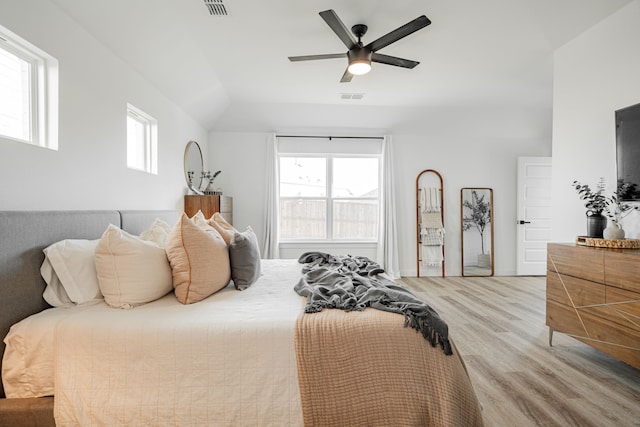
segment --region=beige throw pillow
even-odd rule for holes
[[[165,249],[171,265],[175,295],[179,302],[186,304],[197,302],[226,287],[230,280],[230,270],[229,255],[226,243],[215,229],[205,224],[196,224],[183,212],[167,238]]]
[[[171,269],[164,249],[152,242],[145,241],[113,225],[109,225],[96,247],[95,256],[95,264],[100,290],[107,304],[117,308],[131,308],[135,306],[153,301],[169,293],[172,289],[172,280]]]
[[[156,218],[150,227],[150,228],[144,231],[139,235],[142,240],[154,242],[161,247],[164,248],[167,236],[171,230],[171,228],[167,223],[160,219]]]
[[[215,228],[220,234],[223,238],[227,245],[229,245],[234,234],[238,232],[231,224],[230,225],[218,211],[208,220],[208,224]]]

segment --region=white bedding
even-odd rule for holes
[[[51,309],[39,314],[38,326],[49,323],[55,374],[55,415],[57,425],[174,425],[267,426],[302,425],[294,341],[294,324],[305,302],[292,290],[300,275],[300,266],[295,260],[265,260],[262,265],[263,276],[253,285],[241,293],[230,286],[203,301],[189,305],[181,305],[172,293],[157,301],[128,310],[113,309],[102,302],[89,307]]]
[[[5,393],[7,398],[27,398],[49,396],[54,395],[54,342],[53,331],[57,322],[76,312],[88,309],[91,305],[83,305],[48,309],[33,315],[13,325],[4,340],[6,347],[3,357],[2,370],[2,376]]]

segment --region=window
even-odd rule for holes
[[[147,114],[128,103],[127,108],[127,167],[153,174],[157,174],[157,121]]]
[[[280,192],[280,240],[285,241],[316,240],[339,241],[377,241],[379,218],[379,176],[380,160],[378,155],[351,155],[337,154],[311,155],[279,154]]]
[[[58,65],[57,60],[0,25],[0,94],[0,137],[58,150]]]

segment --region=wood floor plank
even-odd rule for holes
[[[561,333],[554,334],[553,347],[548,346],[548,330],[545,324],[546,298],[545,277],[527,277],[435,278],[404,278],[399,281],[433,306],[448,323],[451,336],[464,360],[483,410],[486,426],[557,426],[640,427],[640,371],[612,357]]]

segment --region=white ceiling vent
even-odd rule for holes
[[[341,99],[346,99],[361,100],[364,96],[364,94],[362,93],[342,93],[341,95]]]
[[[203,0],[210,14],[214,16],[229,16],[230,12],[228,6],[221,0]]]

